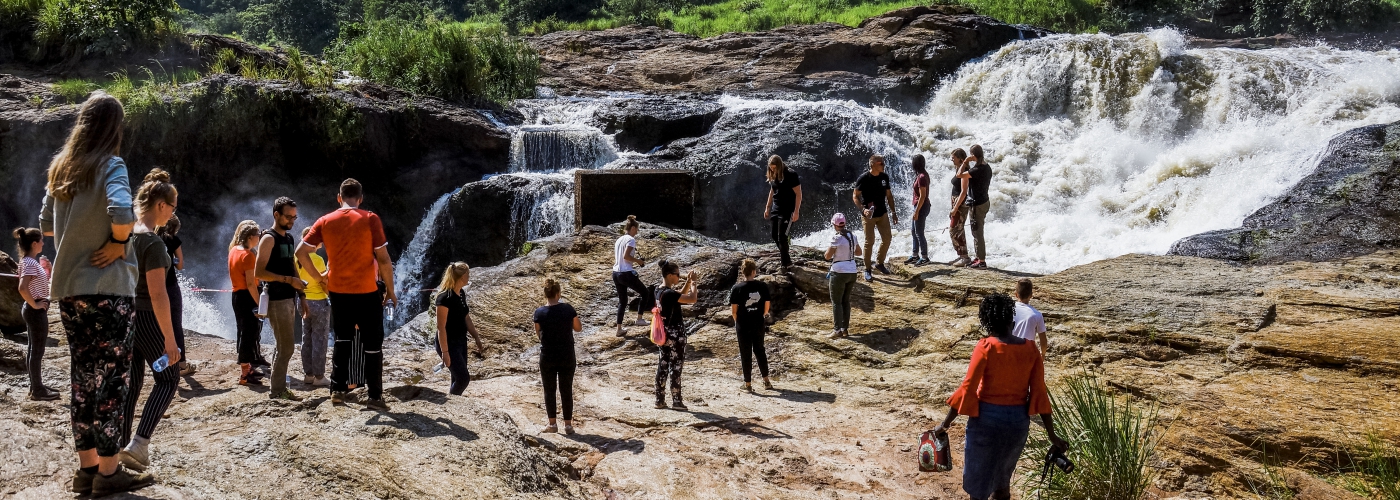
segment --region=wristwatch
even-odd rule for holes
[[[108,241],[112,243],[123,245],[128,244],[131,238],[130,234],[126,240],[117,240],[113,234],[109,234]]]

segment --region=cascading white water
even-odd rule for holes
[[[412,239],[394,266],[394,280],[401,307],[406,308],[396,316],[396,320],[405,321],[417,312],[422,297],[424,256],[430,248],[437,235],[442,229],[438,220],[443,210],[448,204],[452,196],[460,190],[460,187],[439,197],[430,207],[417,228]]]
[[[925,153],[933,180],[929,193],[935,208],[929,222],[930,253],[936,261],[954,258],[946,231],[947,212],[939,212],[951,190],[949,152],[982,144],[996,172],[991,189],[991,209],[986,230],[990,263],[997,267],[1044,273],[1132,252],[1163,253],[1177,239],[1204,231],[1237,226],[1245,216],[1279,196],[1316,167],[1317,158],[1333,135],[1357,127],[1400,120],[1400,51],[1359,52],[1321,46],[1253,51],[1229,49],[1185,49],[1181,34],[1170,30],[1121,35],[1065,35],[1014,43],[962,68],[939,89],[923,113],[911,117],[884,110],[874,111],[902,124],[918,138],[914,148]],[[901,230],[890,255],[908,255],[907,205],[902,206]],[[911,192],[908,176],[895,177],[897,203],[906,204]],[[808,245],[823,245],[825,236],[819,233],[798,240]]]
[[[513,177],[526,179],[530,182],[516,192],[512,206],[512,217],[510,229],[511,241],[529,241],[550,236],[573,228],[574,215],[573,172],[559,173],[526,173],[508,174]]]
[[[610,138],[594,127],[576,124],[556,125],[529,125],[517,127],[512,134],[510,161],[510,171],[514,173],[523,172],[550,172],[582,168],[591,169],[601,167],[617,159],[618,155]]]

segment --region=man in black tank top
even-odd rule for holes
[[[293,354],[294,323],[296,319],[295,301],[298,291],[305,289],[305,283],[299,277],[295,262],[295,239],[289,234],[298,216],[296,203],[288,197],[280,197],[274,203],[274,223],[271,229],[264,232],[258,246],[258,255],[255,270],[256,277],[264,282],[268,299],[267,316],[275,338],[276,351],[271,378],[270,398],[276,399],[301,400],[287,388],[287,366]]]

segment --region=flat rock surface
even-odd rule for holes
[[[309,399],[300,404],[267,401],[264,389],[235,386],[232,342],[198,335],[190,343],[202,371],[187,379],[154,440],[154,471],[164,479],[141,494],[155,498],[250,498],[286,496],[360,498],[960,498],[960,473],[918,473],[915,452],[918,435],[945,411],[942,402],[961,379],[978,333],[975,305],[986,293],[1009,290],[1020,275],[1003,271],[893,266],[895,273],[857,284],[850,338],[828,339],[831,313],[815,252],[801,249],[793,273],[779,276],[772,247],[709,239],[692,232],[643,226],[638,253],[650,263],[664,257],[701,274],[701,301],[686,310],[691,342],[683,377],[688,411],[652,409],[656,354],[640,326],[616,336],[610,266],[614,231],[592,226],[540,242],[524,257],[473,272],[469,300],[486,345],[484,357],[469,360],[473,381],[463,397],[445,395],[448,373],[432,374],[436,358],[421,336],[432,318],[422,314],[396,333],[387,353],[386,381],[394,410],[385,414],[329,405],[326,390],[291,385]],[[1394,305],[1399,297],[1400,254],[1387,251],[1341,261],[1246,267],[1192,257],[1128,255],[1037,278],[1037,304],[1050,325],[1050,383],[1090,371],[1123,396],[1159,407],[1161,442],[1154,488],[1163,498],[1248,497],[1248,481],[1262,478],[1261,450],[1283,459],[1290,487],[1303,498],[1346,498],[1348,494],[1315,477],[1329,472],[1328,451],[1356,444],[1365,431],[1400,437],[1400,355]],[[0,351],[0,495],[45,499],[60,495],[73,463],[65,402],[36,403],[23,400],[22,337],[6,337]],[[565,300],[580,310],[585,328],[575,340],[580,362],[575,383],[577,435],[538,434],[545,421],[530,312],[542,302],[540,283],[545,275],[562,280]],[[727,292],[742,257],[757,258],[765,278],[783,290],[767,344],[776,390],[742,391],[733,327],[726,326]],[[45,370],[52,386],[66,376],[66,349],[50,348]],[[955,463],[961,464],[963,425],[953,429]],[[653,264],[640,272],[648,284],[659,279]],[[291,376],[300,378],[299,361],[292,361]]]

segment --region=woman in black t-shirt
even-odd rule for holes
[[[185,265],[182,246],[182,241],[178,236],[180,228],[180,221],[178,217],[173,215],[166,224],[158,228],[156,232],[163,241],[172,260],[172,264],[167,272],[166,287],[171,305],[171,317],[178,348],[184,353],[188,354],[185,343],[183,327],[183,304],[182,293],[178,282],[177,271],[182,271]],[[182,358],[178,366],[180,377],[192,375],[197,372],[196,366],[188,362],[188,359]]]
[[[450,395],[462,395],[471,380],[467,365],[468,333],[475,342],[478,352],[484,351],[480,337],[470,317],[470,308],[466,302],[462,289],[469,283],[469,266],[463,262],[454,262],[446,268],[436,294],[437,333],[435,348],[443,360],[443,365],[449,369],[451,376]]]
[[[687,408],[682,399],[680,378],[684,362],[684,353],[687,342],[687,333],[683,324],[681,304],[694,304],[698,298],[696,287],[696,274],[692,271],[688,274],[685,282],[678,291],[674,288],[680,280],[680,270],[677,264],[662,260],[658,264],[661,268],[663,280],[656,293],[667,341],[659,347],[659,359],[655,385],[656,409],[666,408],[664,396],[664,388],[669,375],[672,400],[671,408],[683,410]]]
[[[581,321],[573,307],[569,304],[560,302],[561,288],[556,280],[547,277],[543,286],[547,304],[536,309],[533,319],[537,335],[541,343],[540,358],[540,370],[543,380],[548,425],[541,433],[557,433],[555,392],[557,387],[563,406],[564,433],[573,434],[572,418],[573,402],[573,379],[576,367],[573,333],[582,330]]]
[[[791,224],[798,221],[802,198],[800,179],[797,173],[786,167],[781,157],[773,154],[769,160],[766,172],[766,181],[769,185],[769,194],[764,211],[764,218],[770,220],[772,237],[780,253],[782,266],[786,267],[791,265],[789,246],[790,238],[789,233]]]
[[[751,259],[743,259],[740,270],[744,279],[731,289],[729,301],[736,329],[744,379],[743,389],[751,392],[751,361],[756,358],[766,389],[773,389],[769,376],[769,369],[764,344],[766,321],[771,305],[768,286],[764,283],[756,280],[758,268],[756,262]]]

